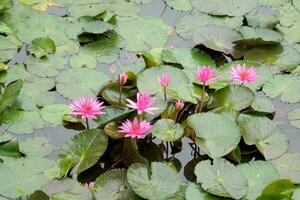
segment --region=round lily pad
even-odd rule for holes
[[[252,108],[256,111],[264,113],[271,113],[275,112],[275,108],[271,101],[269,101],[269,100],[262,97],[257,97],[257,95],[251,105]]]
[[[288,113],[287,119],[289,120],[289,123],[295,127],[300,129],[300,108],[299,108],[297,109],[296,109]]]
[[[175,141],[179,139],[183,136],[184,132],[184,129],[181,124],[177,123],[173,120],[169,119],[160,119],[162,120],[158,120],[153,126],[151,133],[158,138],[163,141]]]
[[[20,142],[19,147],[21,152],[25,154],[26,156],[35,157],[43,157],[48,155],[52,153],[53,149],[53,147],[48,138],[42,137],[32,137],[34,138],[29,138],[23,142]]]
[[[69,114],[72,110],[67,105],[63,104],[53,104],[46,106],[43,108],[42,108],[40,113],[43,120],[51,124],[56,125],[62,124],[63,120],[63,116],[66,114]]]
[[[164,1],[168,4],[167,5],[176,10],[183,11],[188,11],[192,10],[192,7],[190,3],[190,0],[166,0]]]

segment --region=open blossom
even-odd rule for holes
[[[256,68],[253,67],[247,68],[245,64],[241,66],[241,65],[238,64],[237,66],[231,68],[231,72],[230,70],[231,75],[229,79],[235,81],[236,81],[242,84],[245,83],[250,83],[255,81],[257,77],[257,75]]]
[[[127,106],[130,108],[136,109],[139,115],[143,113],[144,112],[148,113],[153,115],[154,114],[153,110],[154,111],[159,109],[156,107],[150,107],[156,100],[156,99],[151,97],[147,92],[138,92],[137,95],[137,101],[136,103],[129,99],[126,99],[128,102]]]
[[[150,131],[151,127],[150,122],[146,121],[147,120],[141,121],[140,122],[136,116],[133,121],[132,123],[129,119],[128,121],[128,119],[124,121],[120,127],[119,125],[119,132],[124,133],[125,133],[125,137],[140,138],[147,134]]]
[[[176,100],[175,106],[177,112],[178,110],[178,112],[182,110],[185,104],[184,103],[184,102],[178,100],[177,102]]]
[[[81,116],[83,119],[87,119],[91,118],[94,119],[99,115],[106,114],[100,110],[106,107],[101,105],[103,105],[103,102],[99,102],[97,99],[93,98],[82,97],[77,100],[73,101],[70,105],[70,107],[73,111],[69,114]]]
[[[85,185],[89,190],[90,188],[90,190],[94,188],[95,184],[94,182],[88,182],[90,183],[85,183]]]
[[[123,84],[124,86],[127,81],[128,77],[128,76],[126,72],[121,72],[118,79],[119,85],[123,86]]]
[[[204,84],[206,83],[210,83],[219,78],[218,76],[214,78],[215,72],[216,71],[209,66],[205,66],[203,67],[199,67],[197,71],[195,73],[196,78],[199,82]]]
[[[157,77],[158,84],[159,83],[160,83],[162,87],[166,88],[167,86],[168,88],[169,83],[169,79],[170,81],[169,76],[167,73],[163,73],[161,77]]]

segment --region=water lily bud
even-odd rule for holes
[[[123,84],[124,86],[127,81],[128,76],[126,72],[121,72],[119,76],[118,83],[119,81],[119,85],[123,86]]]

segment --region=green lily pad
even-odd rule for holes
[[[268,99],[261,97],[257,97],[257,95],[251,105],[252,108],[256,111],[264,113],[271,113],[275,112],[275,108],[271,101],[268,100]]]
[[[96,92],[100,89],[100,86],[109,80],[109,77],[103,73],[100,72],[95,70],[85,69],[69,69],[62,71],[57,77],[56,81],[56,85],[57,91],[63,95],[64,96],[70,99],[75,99],[81,96],[95,96]],[[76,88],[76,90],[73,89]]]
[[[235,149],[240,140],[240,132],[238,127],[235,122],[231,121],[230,119],[226,118],[220,114],[212,113],[200,113],[198,114],[194,114],[188,117],[187,120],[188,125],[195,131],[196,137],[196,144],[201,148],[212,158],[218,158],[228,154],[234,149]]]
[[[202,161],[197,164],[195,168],[195,173],[197,177],[197,183],[200,183],[203,189],[212,194],[224,197],[231,197],[235,199],[240,199],[246,195],[248,188],[248,184],[247,180],[237,168],[232,164],[224,159],[214,159],[212,164],[209,160]]]
[[[48,138],[42,137],[32,137],[34,138],[29,138],[23,142],[20,142],[19,147],[20,145],[20,151],[26,155],[26,156],[35,157],[43,157],[48,155],[52,153],[53,149],[53,147],[50,143],[50,141]]]
[[[0,113],[1,113],[7,108],[12,106],[15,102],[18,96],[23,85],[23,81],[19,80],[16,81],[11,83],[7,85],[4,92],[0,97]]]
[[[224,16],[220,17],[208,15],[198,12],[193,12],[190,14],[185,15],[177,21],[176,27],[176,31],[181,37],[185,39],[189,39],[193,37],[196,33],[198,29],[205,25],[216,25],[225,26],[230,28],[237,29],[242,26],[243,22],[243,17],[230,17]]]
[[[6,10],[11,7],[13,3],[12,4],[12,0],[5,0],[1,2],[0,7],[0,13],[4,12]]]
[[[54,54],[56,50],[56,46],[54,41],[52,39],[48,38],[35,38],[31,43],[31,44],[29,48],[30,52],[36,56],[38,58],[42,58],[40,57],[47,56],[49,54]]]
[[[17,48],[16,44],[15,44],[11,41],[7,37],[0,35],[0,62],[5,62],[11,59],[17,52]]]
[[[107,172],[106,172],[96,179],[95,184],[95,191],[96,189],[95,195],[94,193],[96,199],[103,200],[108,199],[112,200],[129,199],[133,199],[131,200],[138,199],[138,198],[131,189],[126,179],[127,175],[126,170],[124,169],[114,169]]]
[[[249,200],[256,200],[257,197],[259,197],[265,187],[272,182],[278,179],[279,179],[279,175],[278,171],[274,165],[270,163],[262,161],[251,161],[253,162],[243,164],[236,167],[240,170],[240,171],[246,178],[248,182],[248,191],[246,197]]]
[[[6,157],[15,158],[19,158],[23,156],[19,149],[19,144],[17,140],[12,138],[9,141],[3,142],[0,143],[0,157]],[[2,161],[4,160],[0,159],[2,163]]]
[[[62,158],[70,156],[73,161],[73,169],[71,172],[72,175],[76,177],[77,175],[94,165],[98,160],[104,153],[107,147],[108,141],[107,137],[101,130],[95,129],[91,129],[84,131],[77,135],[71,140],[66,142],[62,148],[61,148],[59,156]]]
[[[148,50],[149,47],[153,48],[158,47],[163,47],[166,43],[168,39],[168,34],[170,34],[172,30],[169,26],[164,23],[162,19],[153,17],[144,17],[135,19],[122,21],[118,23],[115,30],[124,40],[123,45],[127,50],[132,51],[139,51]],[[135,33],[135,37],[131,37],[133,32]]]
[[[289,74],[287,75],[277,75],[273,77],[273,78],[266,82],[263,88],[263,92],[268,96],[272,98],[281,97],[280,99],[282,102],[291,103],[295,103],[300,102],[300,93],[298,92],[300,89],[300,76],[299,76],[295,74]]]
[[[165,164],[157,162],[151,162],[151,168],[146,165],[140,164],[134,164],[130,166],[127,172],[127,180],[133,191],[140,196],[146,199],[153,200],[163,200],[175,194],[179,190],[180,182],[180,178],[176,171],[171,168]]]
[[[210,66],[214,66],[215,64],[214,60],[211,59],[208,54],[198,50],[199,49],[180,48],[177,48],[173,49],[164,49],[162,52],[162,60],[167,63],[171,63],[178,64],[185,68],[191,68],[195,69],[199,67],[200,66],[206,65]]]
[[[244,140],[247,145],[255,145],[258,149],[264,156],[267,160],[272,159],[279,157],[285,153],[288,149],[288,139],[286,134],[275,124],[271,120],[266,117],[262,116],[253,116],[244,114],[240,114],[238,120],[238,124],[241,129],[242,135]]]
[[[272,163],[274,163],[278,170],[280,174],[281,178],[285,179],[289,179],[295,183],[295,184],[299,184],[300,182],[300,171],[299,167],[300,161],[300,153],[288,153],[274,160],[272,160]]]
[[[186,85],[189,81],[186,75],[179,69],[167,66],[158,66],[160,67],[151,68],[147,69],[141,73],[139,75],[137,81],[137,86],[140,92],[141,91],[145,91],[151,94],[162,93],[163,89],[161,85],[157,82],[157,77],[162,75],[164,73],[168,73],[170,76],[170,82],[168,88],[169,89],[171,89],[178,90],[181,85]]]
[[[285,179],[281,179],[271,183],[263,190],[262,195],[256,200],[260,200],[283,199],[291,199],[294,190],[294,186],[293,183],[289,180]]]
[[[194,183],[190,183],[186,189],[185,194],[185,199],[188,200],[217,200],[220,198],[218,197],[214,196],[204,191],[201,187],[201,186]]]
[[[234,49],[235,45],[234,42],[242,39],[241,35],[236,31],[233,29],[227,27],[216,25],[206,25],[199,27],[195,32],[192,39],[195,43],[204,45],[208,48],[228,54],[234,55]]]
[[[300,199],[300,189],[296,189],[293,193],[292,200],[296,200]]]
[[[193,7],[201,12],[213,15],[218,15],[222,16],[226,15],[231,16],[242,16],[248,13],[257,8],[258,4],[258,0],[211,0],[209,4],[204,0],[191,0],[191,3]]]
[[[300,109],[299,108],[292,111],[289,112],[287,118],[288,119],[290,124],[295,127],[300,129]]]
[[[165,0],[166,4],[170,7],[176,10],[183,11],[188,11],[192,10],[192,7],[190,3],[190,0]]]
[[[37,78],[31,82],[24,82],[23,86],[17,99],[18,103],[19,103],[21,108],[25,110],[38,110],[38,108],[51,104],[55,102],[55,92],[48,91],[54,88],[55,83],[52,79],[44,78]]]
[[[234,109],[235,110],[242,110],[246,108],[251,105],[255,98],[255,96],[253,92],[248,88],[244,86],[232,85],[231,85],[219,90],[212,94],[211,99],[208,106],[210,108],[218,108],[218,107]]]
[[[76,55],[73,55],[69,62],[70,62],[70,65],[74,68],[90,68],[88,69],[96,68],[97,62],[95,58],[88,54],[80,54]]]
[[[53,125],[57,125],[62,124],[64,115],[67,114],[69,114],[72,110],[67,105],[63,104],[50,104],[52,105],[48,105],[41,109],[41,110],[40,114],[43,120]]]
[[[177,123],[173,120],[169,119],[160,119],[154,124],[151,132],[153,135],[163,141],[175,141],[179,139],[183,136],[184,132],[184,129],[181,124]]]
[[[0,172],[2,175],[0,178],[1,182],[7,181],[6,183],[0,187],[0,194],[6,197],[13,198],[30,194],[39,189],[50,180],[44,175],[44,171],[48,169],[53,165],[52,161],[42,158],[35,157],[37,158],[21,158],[17,159],[5,158],[3,163],[0,164]]]

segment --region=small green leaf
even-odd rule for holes
[[[294,189],[294,187],[293,183],[289,180],[285,179],[280,179],[282,180],[278,180],[271,183],[264,189],[261,195],[257,200],[268,200],[279,199],[277,200],[284,199],[291,199]]]
[[[23,85],[23,81],[19,80],[16,81],[9,84],[8,85],[5,89],[4,93],[0,96],[0,113],[1,113],[7,108],[12,106],[15,102],[18,96]]]
[[[300,108],[293,110],[288,113],[287,119],[288,119],[290,124],[295,127],[300,129]]]
[[[29,48],[30,52],[36,56],[38,58],[42,58],[40,57],[47,56],[49,54],[54,54],[56,50],[56,46],[54,41],[52,39],[48,38],[35,38],[31,43],[31,44]]]
[[[271,113],[275,112],[275,108],[271,101],[268,100],[268,99],[261,97],[257,97],[257,95],[251,105],[252,108],[256,111],[264,113]]]
[[[20,151],[26,155],[26,156],[35,157],[43,157],[48,155],[52,153],[53,149],[53,147],[48,138],[42,137],[32,137],[34,138],[29,138],[23,142],[20,142]]]
[[[52,105],[48,105],[42,108],[40,113],[43,120],[49,123],[54,125],[58,125],[63,123],[63,118],[65,114],[69,114],[71,112],[71,108],[64,104],[50,104]]]
[[[181,124],[177,123],[173,120],[169,119],[160,119],[154,124],[151,132],[153,135],[163,141],[169,141],[169,142],[178,140],[179,139],[183,136],[184,132],[184,130]]]

